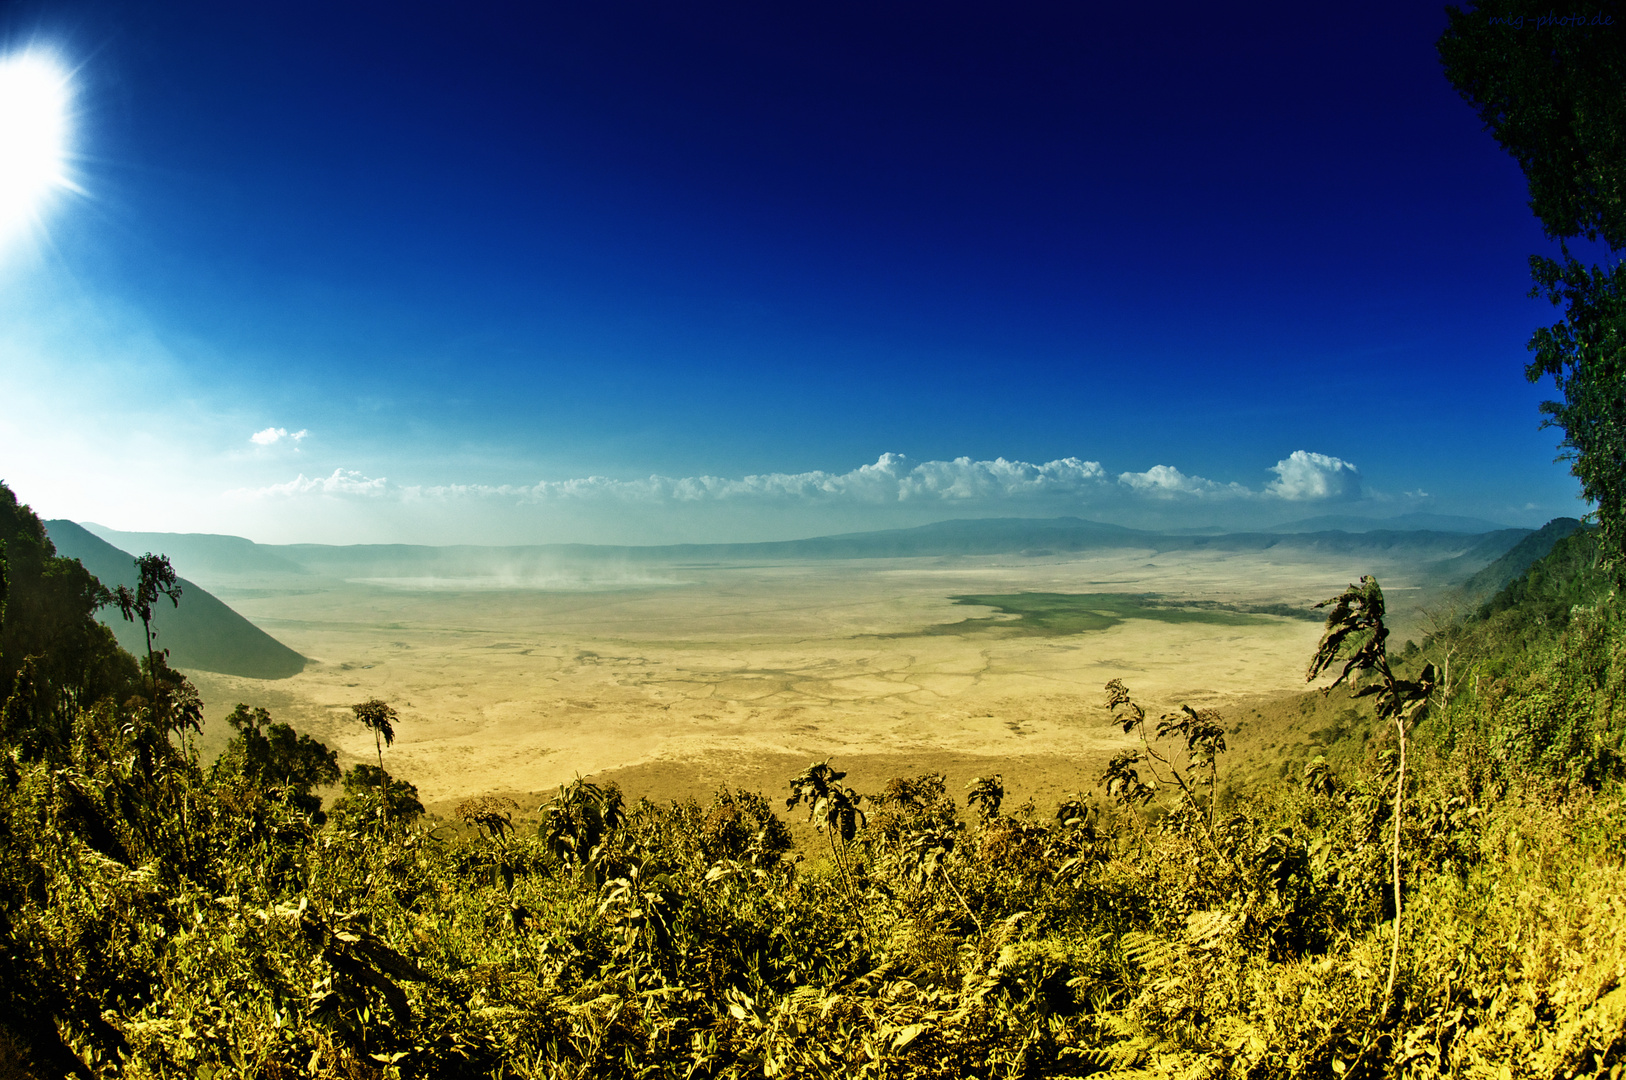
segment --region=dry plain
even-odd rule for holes
[[[1100,688],[1118,677],[1154,709],[1185,702],[1224,710],[1303,688],[1302,671],[1320,633],[1317,622],[1258,614],[1224,625],[1129,618],[1105,629],[1049,636],[1018,632],[1014,617],[950,601],[954,595],[1017,593],[1155,593],[1171,599],[1309,606],[1365,572],[1379,572],[1397,610],[1423,579],[1418,566],[1289,554],[1118,550],[1073,557],[991,556],[657,566],[632,580],[547,578],[535,587],[510,579],[317,580],[268,588],[204,581],[235,608],[312,661],[301,675],[273,681],[192,672],[209,705],[205,749],[224,745],[223,716],[238,700],[259,706],[339,749],[345,761],[373,759],[372,737],[349,719],[349,704],[376,696],[391,702],[402,716],[386,767],[414,783],[433,810],[478,793],[533,797],[577,776],[618,781],[631,797],[700,795],[722,784],[773,792],[808,762],[833,757],[860,790],[876,790],[889,776],[941,770],[958,786],[975,774],[1002,773],[1013,798],[1046,799],[1092,785],[1125,736],[1107,723]]]

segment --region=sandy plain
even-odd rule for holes
[[[204,748],[222,746],[229,733],[220,719],[238,700],[260,706],[338,749],[345,761],[374,759],[373,737],[349,719],[349,704],[376,696],[391,702],[402,716],[386,767],[416,784],[432,810],[475,794],[510,794],[528,801],[577,776],[616,781],[633,797],[700,796],[722,784],[773,793],[809,762],[832,757],[860,790],[876,790],[891,776],[943,771],[954,788],[975,775],[1002,773],[1012,798],[1045,800],[1093,785],[1124,738],[1101,708],[1102,685],[1119,677],[1152,709],[1184,703],[1224,709],[1303,688],[1302,672],[1321,631],[1315,622],[1264,615],[1230,626],[1129,619],[1107,629],[1053,637],[1029,636],[980,623],[992,609],[951,603],[952,595],[1021,592],[1154,592],[1170,598],[1305,605],[1332,595],[1363,572],[1380,572],[1395,609],[1421,583],[1419,568],[1258,553],[1121,551],[1078,557],[967,557],[659,567],[632,584],[574,588],[476,580],[333,581],[270,588],[205,582],[237,610],[312,660],[301,675],[274,682],[192,672],[209,706]]]

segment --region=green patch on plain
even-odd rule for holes
[[[1011,636],[1063,636],[1110,628],[1127,619],[1137,618],[1172,623],[1194,623],[1230,626],[1257,625],[1267,617],[1323,618],[1319,613],[1280,605],[1225,604],[1213,601],[1170,601],[1152,594],[1027,592],[1011,594],[973,594],[950,596],[954,604],[993,607],[999,615],[934,626],[921,632],[929,635],[962,634],[995,631]]]

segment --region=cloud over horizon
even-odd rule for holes
[[[228,497],[288,497],[314,494],[348,496],[381,496],[390,492],[390,485],[386,477],[367,478],[357,471],[336,468],[330,476],[307,478],[301,473],[293,480],[252,490],[240,489],[227,493]]]
[[[578,503],[600,501],[651,504],[690,504],[735,502],[892,504],[953,503],[1113,504],[1127,501],[1274,502],[1347,502],[1367,494],[1356,466],[1337,457],[1299,450],[1269,468],[1277,477],[1257,490],[1236,482],[1223,483],[1187,474],[1167,464],[1111,477],[1099,462],[1067,457],[1040,464],[1005,459],[975,460],[969,457],[912,463],[902,454],[884,453],[875,462],[844,472],[765,473],[729,478],[706,475],[676,478],[657,474],[628,481],[598,475],[523,485],[454,484],[440,485],[393,484],[385,477],[370,478],[357,471],[337,467],[331,475],[308,478],[302,473],[291,480],[262,487],[234,489],[226,494],[237,501],[306,496],[392,498],[407,503],[464,499],[510,499],[520,503]]]
[[[1181,497],[1212,498],[1245,498],[1258,494],[1238,483],[1223,484],[1200,477],[1186,475],[1173,466],[1157,465],[1141,473],[1125,472],[1119,475],[1118,483],[1140,495],[1153,498],[1170,499]]]
[[[1335,457],[1298,450],[1271,468],[1278,478],[1266,486],[1266,493],[1291,501],[1326,500],[1351,500],[1359,498],[1365,493],[1365,486],[1356,467],[1352,464]]]

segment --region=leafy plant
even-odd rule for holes
[[[990,778],[976,777],[968,783],[967,805],[976,807],[985,821],[998,815],[1005,793],[1002,776],[996,774]]]
[[[456,815],[467,824],[473,826],[484,836],[489,836],[500,843],[506,840],[508,834],[513,828],[512,816],[519,806],[513,799],[505,797],[481,796],[461,802],[455,809]]]
[[[863,797],[849,787],[840,785],[847,773],[833,769],[827,761],[815,763],[789,780],[791,794],[786,801],[786,810],[793,810],[804,804],[808,807],[809,820],[825,838],[854,914],[863,926],[861,909],[854,889],[852,847],[858,833],[867,823],[867,815],[860,807]]]
[[[1330,609],[1322,638],[1306,673],[1306,681],[1312,681],[1342,662],[1342,666],[1327,693],[1353,676],[1370,672],[1378,678],[1355,691],[1355,697],[1374,697],[1379,718],[1393,722],[1398,756],[1393,800],[1392,881],[1394,904],[1394,939],[1384,1001],[1391,1001],[1398,968],[1402,921],[1401,838],[1406,771],[1407,736],[1410,729],[1426,709],[1436,681],[1433,664],[1426,665],[1416,681],[1397,678],[1389,663],[1386,645],[1389,632],[1384,622],[1384,597],[1376,579],[1369,574],[1337,596],[1316,606]]]
[[[379,796],[387,817],[389,804],[383,786],[386,775],[383,767],[382,750],[385,745],[392,745],[395,737],[394,726],[399,718],[395,710],[384,701],[376,698],[351,706],[355,720],[374,733],[378,762]]]
[[[297,732],[287,724],[273,722],[267,710],[239,703],[226,720],[238,733],[214,764],[212,774],[218,779],[234,775],[274,796],[285,794],[293,804],[322,822],[321,800],[312,789],[337,783],[341,777],[336,753],[319,741]]]
[[[1141,740],[1141,749],[1121,751],[1114,756],[1103,779],[1108,794],[1129,806],[1143,805],[1155,795],[1155,784],[1174,785],[1180,793],[1181,807],[1195,814],[1212,848],[1218,853],[1214,824],[1219,755],[1226,751],[1225,731],[1221,716],[1212,710],[1197,710],[1186,705],[1159,718],[1153,736],[1147,737],[1145,710],[1133,701],[1122,680],[1115,679],[1106,684],[1106,705],[1125,734],[1136,733]],[[1184,743],[1176,756],[1161,751],[1157,743],[1176,737]],[[1140,778],[1138,766],[1146,764],[1154,782],[1148,783]]]
[[[611,862],[611,851],[627,821],[620,790],[613,785],[605,787],[589,783],[578,776],[569,786],[562,785],[554,798],[540,807],[538,833],[547,849],[567,865],[580,869],[595,885]]]
[[[156,632],[153,628],[154,605],[160,597],[168,597],[176,608],[183,591],[168,557],[148,552],[134,560],[138,575],[137,587],[133,590],[121,584],[112,593],[112,601],[120,610],[126,621],[133,621],[139,616],[144,631],[148,669],[155,679],[154,693],[157,689],[153,642]]]
[[[340,824],[364,831],[372,831],[375,827],[387,829],[392,825],[410,825],[423,815],[424,810],[415,786],[408,781],[391,775],[375,766],[359,763],[345,771],[341,779],[342,796],[332,805],[332,814]]]

